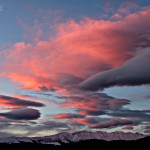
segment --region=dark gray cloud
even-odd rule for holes
[[[31,106],[36,107],[43,107],[44,105],[44,104],[37,102],[26,100],[25,100],[18,98],[12,97],[10,96],[0,95],[0,100],[2,104],[4,103],[9,106],[10,106],[14,107],[12,106],[25,107]]]
[[[53,87],[49,87],[49,88],[45,86],[39,86],[40,91],[43,92],[52,91],[50,92],[55,92],[55,89]],[[43,93],[43,95],[44,95],[44,94]]]
[[[88,125],[94,124],[98,124],[100,122],[105,120],[105,118],[93,117],[88,117],[90,118],[86,118],[86,121],[90,124]]]
[[[150,95],[146,96],[145,97],[145,98],[150,100]]]
[[[65,73],[60,73],[56,75],[57,78],[56,83],[60,85],[61,87],[68,88],[66,87],[70,88],[72,85],[77,84],[78,84],[82,81],[84,80],[82,79],[81,78],[71,74]],[[42,85],[44,86],[39,86],[40,91],[46,92],[47,91],[55,92],[56,89],[53,87],[49,87]]]
[[[131,125],[136,124],[130,120],[118,119],[110,119],[112,120],[108,120],[100,123],[93,126],[91,127],[94,128],[110,128],[114,127],[127,125]]]
[[[149,134],[150,134],[150,130],[145,130],[144,133]]]
[[[30,120],[14,120],[6,118],[0,118],[0,124],[6,124],[7,123],[11,125],[11,123],[14,124],[18,124],[23,125],[21,124],[30,125],[34,125],[38,124],[34,121]]]
[[[141,122],[144,121],[149,122],[150,120],[150,113],[149,115],[150,111],[148,110],[142,110],[144,111],[140,110],[142,111],[138,110],[134,110],[124,109],[119,109],[121,110],[116,110],[111,112],[107,112],[107,114],[113,116],[114,117],[118,117],[129,118],[133,120],[136,120]]]
[[[27,129],[28,127],[32,128],[33,126],[33,129],[36,125],[36,122],[28,120],[14,120],[6,118],[0,118],[0,138],[8,137],[13,136],[26,136],[24,131],[23,133],[22,131],[22,134],[20,133],[17,134],[17,132],[12,132],[10,131],[18,130],[23,131]]]
[[[78,111],[86,115],[92,116],[96,116],[105,115],[106,113],[107,112],[103,111],[99,110],[101,111],[95,110],[96,111],[92,110],[81,110],[83,109],[80,110]]]
[[[40,112],[38,110],[29,108],[22,108],[24,109],[19,109],[13,110],[9,112],[4,113],[0,113],[0,116],[3,116],[9,119],[20,120],[35,120],[39,118],[40,116]]]
[[[69,123],[57,121],[51,120],[47,121],[45,121],[38,124],[34,126],[29,126],[29,125],[24,129],[28,131],[27,136],[32,136],[40,131],[40,132],[43,131],[51,131],[53,130],[61,132],[65,131],[69,131],[70,129],[69,125],[67,124]]]
[[[63,73],[59,74],[59,76],[57,80],[57,84],[58,83],[61,85],[67,86],[70,85],[68,86],[80,83],[82,80],[83,82],[83,79],[78,77],[77,76],[66,73]]]
[[[65,123],[53,121],[48,121],[41,123],[46,126],[50,129],[63,128],[68,128],[68,125]],[[46,127],[42,128],[45,129],[45,128]]]
[[[49,91],[49,89],[45,86],[39,86],[39,89],[44,92],[45,91]]]
[[[8,137],[13,136],[32,136],[38,134],[38,132],[47,131],[54,131],[52,130],[59,131],[65,131],[70,130],[70,126],[69,128],[68,123],[64,122],[50,120],[48,121],[43,121],[39,123],[33,122],[35,121],[25,120],[13,120],[5,118],[1,118],[0,121],[0,138]],[[15,130],[19,130],[24,132],[21,132],[18,134],[10,131],[14,131]]]
[[[116,99],[114,97],[110,96],[105,93],[100,92],[96,92],[92,93],[94,92],[90,93],[90,92],[85,95],[95,98],[103,98],[112,99]]]
[[[102,89],[113,86],[126,86],[124,85],[131,86],[142,85],[146,84],[150,84],[150,66],[149,68],[150,60],[150,48],[146,48],[143,52],[134,57],[128,61],[123,65],[122,66],[115,69],[111,69],[107,71],[101,72],[87,79],[79,84],[79,88],[85,90],[97,90]]]

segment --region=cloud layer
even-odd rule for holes
[[[4,113],[0,113],[0,117],[1,116],[5,117],[9,119],[20,120],[35,120],[39,118],[40,116],[40,112],[38,110],[29,108],[22,108],[24,109],[19,109],[13,110],[9,112]]]
[[[150,48],[147,48],[147,49],[133,58],[128,61],[123,65],[122,66],[115,69],[108,70],[101,73],[101,72],[93,76],[82,82],[79,86],[81,89],[88,90],[97,90],[105,88],[112,86],[126,86],[124,85],[132,86],[148,84],[150,84],[150,69],[149,65],[150,61]]]
[[[13,81],[18,83],[19,86],[23,89],[31,89],[39,91],[45,91],[53,89],[60,89],[72,86],[73,84],[77,84],[91,76],[99,72],[105,71],[109,69],[115,69],[123,64],[128,60],[132,58],[137,55],[137,52],[142,52],[145,48],[150,46],[149,32],[150,28],[150,20],[149,16],[150,12],[150,8],[148,7],[142,9],[138,12],[128,15],[122,19],[118,21],[114,21],[96,20],[90,18],[86,18],[78,22],[71,20],[65,23],[61,23],[56,26],[56,34],[54,38],[50,40],[46,41],[39,41],[33,44],[23,42],[19,42],[15,44],[2,54],[1,71],[2,69],[1,75],[9,78]],[[130,71],[132,66],[134,66],[134,61],[139,58],[135,58],[130,61],[123,67],[125,71]],[[147,57],[142,64],[142,69],[146,68],[149,60]],[[141,76],[139,74],[138,79],[132,81],[136,82]],[[145,56],[141,56],[141,60]],[[114,74],[113,72],[118,72],[110,70]],[[132,75],[131,71],[128,73]],[[134,71],[138,73],[135,69]],[[137,84],[142,84],[138,82]],[[147,83],[146,81],[143,83]],[[124,83],[120,83],[121,85]]]
[[[12,109],[26,107],[30,106],[31,107],[42,107],[45,105],[39,102],[31,101],[17,98],[9,96],[1,95],[0,96],[0,109],[10,109],[10,108]]]
[[[120,126],[127,125],[132,125],[133,123],[133,122],[129,120],[119,119],[121,120],[117,119],[119,120],[115,119],[113,120],[109,120],[98,124],[92,127],[93,128],[100,128],[98,129],[104,128],[108,128]]]
[[[124,107],[132,102],[126,99],[112,97],[98,91],[108,87],[129,85],[130,86],[150,84],[150,69],[149,65],[150,61],[150,7],[146,7],[132,14],[120,9],[118,12],[126,13],[125,17],[121,17],[116,14],[109,20],[102,20],[86,18],[80,21],[70,20],[66,22],[57,24],[55,27],[56,34],[53,38],[42,41],[36,39],[34,43],[18,42],[16,43],[6,50],[1,53],[0,58],[0,77],[5,77],[16,83],[17,87],[22,90],[27,90],[41,93],[56,99],[55,104],[61,109],[66,109],[63,113],[55,111],[53,116],[50,116],[51,120],[43,123],[40,122],[32,132],[30,127],[28,125],[24,125],[24,127],[28,128],[32,134],[38,130],[58,129],[68,130],[84,126],[90,129],[97,129],[121,127],[125,129],[132,129],[134,126],[149,122],[149,111],[130,110]],[[8,112],[0,112],[0,121],[8,119],[9,120],[5,125],[9,126],[11,121],[34,120],[39,119],[41,114],[39,110],[34,109],[34,107],[42,107],[48,102],[41,100],[40,103],[24,99],[28,96],[23,96],[19,95],[10,96],[0,95],[0,109],[3,110],[12,109]],[[53,97],[48,93],[44,93],[48,91],[56,95]],[[72,110],[72,112],[66,112],[67,109]],[[60,102],[56,102],[59,98]]]

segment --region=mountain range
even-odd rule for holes
[[[25,143],[42,144],[47,144],[58,145],[70,143],[76,143],[81,141],[92,140],[97,140],[112,141],[116,141],[120,140],[127,141],[133,141],[144,138],[147,136],[139,133],[133,133],[127,132],[129,133],[119,132],[114,132],[110,133],[99,131],[94,132],[88,131],[81,131],[79,132],[72,133],[64,132],[54,135],[47,136],[41,137],[14,137],[0,138],[0,143],[10,144],[19,143]]]

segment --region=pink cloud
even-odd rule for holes
[[[42,103],[28,100],[29,99],[24,99],[10,96],[0,95],[0,108],[1,110],[6,109],[14,109],[19,108],[34,107],[43,107],[44,105],[42,101]]]
[[[140,8],[140,6],[134,2],[131,1],[130,3],[129,1],[124,3],[120,6],[120,7],[118,11],[118,13],[122,14],[127,15],[131,13],[139,10]]]
[[[37,96],[24,95],[18,94],[12,94],[11,96],[16,98],[24,100],[28,100],[36,102],[45,103],[46,104],[53,103],[53,101],[51,100],[46,99],[37,97]]]
[[[51,40],[45,41],[41,41],[37,40],[34,44],[30,44],[23,42],[19,42],[15,44],[3,53],[3,62],[1,62],[1,68],[3,71],[3,76],[7,77],[13,81],[19,84],[22,89],[30,89],[40,91],[40,87],[44,87],[50,90],[52,88],[57,90],[65,87],[71,86],[74,84],[78,84],[80,80],[83,80],[98,72],[101,72],[110,69],[118,67],[128,60],[134,56],[141,44],[147,40],[143,35],[147,34],[150,29],[150,17],[149,19],[150,11],[149,7],[144,9],[140,11],[133,14],[128,15],[119,21],[113,21],[95,20],[90,18],[86,18],[78,22],[71,20],[67,22],[56,25],[56,34]],[[68,76],[73,79],[68,81]],[[67,84],[63,83],[64,79]]]
[[[119,13],[115,13],[117,14],[114,14],[111,18],[115,20],[119,20],[123,18]]]
[[[80,118],[84,118],[84,116],[78,114],[74,114],[67,113],[63,114],[57,114],[53,117],[56,119],[67,119]]]
[[[63,96],[59,98],[61,98],[67,100],[59,104],[59,107],[64,108],[71,108],[75,110],[78,114],[82,115],[93,116],[97,116],[106,114],[105,110],[106,111],[110,111],[116,110],[123,107],[125,105],[131,104],[129,100],[121,99],[116,99],[105,94],[106,95],[102,95],[99,93],[87,94],[87,96],[84,92],[84,94],[80,94],[77,96]],[[65,116],[67,115],[66,113]]]
[[[73,119],[73,122],[78,123],[85,125],[90,125],[92,123],[86,118],[77,118]]]
[[[93,99],[91,99],[87,97],[82,100],[80,98],[79,100],[71,99],[69,101],[65,102],[62,104],[60,104],[61,107],[65,107],[72,108],[87,110],[95,111],[96,110],[100,111],[105,110],[113,110],[125,105],[129,104],[129,101],[121,99],[109,99],[101,97]],[[82,98],[82,95],[79,96]],[[83,113],[82,110],[81,113]]]

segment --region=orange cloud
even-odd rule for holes
[[[88,119],[86,118],[76,118],[72,120],[74,121],[72,122],[74,122],[86,125],[90,125],[90,123]]]

